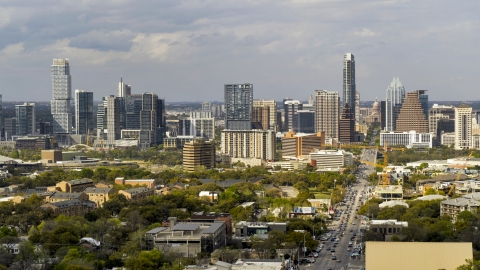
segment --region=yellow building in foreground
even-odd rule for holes
[[[450,270],[454,270],[459,266],[466,263],[466,259],[473,259],[472,243],[468,242],[366,242],[366,269],[371,270],[425,270],[430,269],[435,270],[439,269]]]

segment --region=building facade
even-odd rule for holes
[[[303,109],[303,105],[300,101],[296,100],[289,100],[284,102],[284,123],[285,127],[288,131],[293,130],[295,124],[294,121],[295,116],[295,114],[296,116],[298,111]]]
[[[51,67],[52,86],[53,92],[51,103],[51,111],[53,119],[53,133],[71,133],[72,121],[72,115],[70,106],[72,97],[71,84],[71,80],[69,64],[69,59],[53,59],[53,63]]]
[[[286,159],[291,158],[295,159],[300,158],[308,158],[309,154],[317,150],[324,149],[325,147],[325,137],[324,132],[320,132],[315,134],[309,134],[303,133],[297,134],[294,132],[288,132],[282,139],[282,158]]]
[[[300,110],[294,115],[293,122],[293,130],[294,132],[305,133],[315,133],[315,113],[314,111],[306,110]]]
[[[233,158],[257,158],[263,160],[275,160],[276,142],[275,133],[270,130],[266,131],[262,130],[226,130],[228,129],[222,131],[221,136],[221,152]]]
[[[356,94],[355,71],[355,64],[354,55],[350,53],[346,53],[344,56],[343,65],[343,108],[348,104],[352,111],[355,121],[356,117]]]
[[[22,105],[15,105],[16,115],[16,135],[21,135],[23,136],[31,134],[32,135],[36,133],[36,128],[35,107],[35,103],[25,103]]]
[[[407,148],[432,148],[433,142],[431,133],[418,133],[414,131],[409,132],[384,132],[380,133],[380,146],[384,146],[386,143],[390,146],[404,146]]]
[[[340,119],[339,124],[339,142],[343,143],[354,142],[355,126],[355,116],[352,110],[349,106],[350,105],[346,104],[343,109]]]
[[[198,140],[194,140],[190,142],[185,143],[183,150],[183,168],[189,172],[193,172],[197,166],[203,166],[208,169],[215,168],[215,146],[213,141],[207,141],[200,139]]]
[[[386,131],[395,131],[396,129],[397,110],[395,110],[396,106],[397,108],[401,107],[403,102],[405,98],[405,88],[401,83],[398,77],[394,77],[391,83],[386,92],[387,96],[385,102],[385,121],[384,123]]]
[[[263,127],[263,124],[262,126],[264,130],[268,130],[268,129],[276,131],[279,131],[277,124],[277,116],[276,118],[277,110],[277,104],[275,100],[265,100],[261,99],[259,100],[253,100],[253,108],[263,108],[268,107],[268,111],[269,117],[268,115],[269,124],[268,128]],[[262,120],[266,117],[262,116],[261,118]]]
[[[462,104],[455,108],[455,149],[470,149],[472,141],[472,107],[465,104]]]
[[[95,122],[94,123],[93,102],[93,92],[87,92],[83,90],[75,90],[75,129],[76,127],[75,134],[88,134],[93,131]]]
[[[441,120],[446,121],[444,120],[450,121],[454,124],[455,112],[455,108],[452,106],[446,105],[442,105],[434,104],[429,110],[428,114],[429,130],[429,132],[433,135],[431,136],[437,137],[441,132],[442,131],[447,132],[451,132],[451,131],[439,129],[438,126],[438,122]]]
[[[428,127],[428,123],[427,118],[424,113],[424,109],[421,102],[420,98],[424,90],[419,90],[412,92],[408,92],[400,110],[396,124],[396,132],[408,132],[413,130],[419,133],[425,133],[429,132]]]
[[[225,109],[226,111],[225,128],[232,130],[248,130],[252,129],[252,122],[253,100],[253,85],[248,83],[244,84],[225,84],[224,87]]]
[[[316,106],[315,117],[315,132],[325,132],[325,136],[337,139],[339,130],[339,99],[338,92],[329,92],[325,90],[316,90],[315,93]]]

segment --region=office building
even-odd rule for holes
[[[127,101],[128,99],[131,95],[131,86],[126,84],[123,82],[123,78],[121,76],[121,79],[118,85],[117,92],[117,96],[119,99],[119,103],[120,103],[119,107],[120,119],[120,125],[121,129],[123,129],[127,128],[127,123],[126,125],[127,119],[127,114],[126,116],[127,108]]]
[[[185,143],[183,150],[183,167],[185,171],[191,172],[195,171],[195,168],[199,166],[203,166],[207,169],[215,168],[215,144],[211,141],[207,141],[203,139],[197,139],[190,142]]]
[[[270,130],[278,131],[277,110],[277,104],[275,100],[265,100],[261,99],[259,100],[253,100],[253,108],[264,108],[259,110],[263,111],[262,112],[260,119],[264,120],[267,118],[263,115],[265,111],[265,107],[268,107],[268,118],[269,123],[268,128],[263,127],[263,123],[261,127],[265,130],[271,129]],[[258,115],[257,118],[258,120]]]
[[[442,119],[442,125],[446,125],[444,124],[451,121],[451,125],[454,125],[455,112],[455,108],[453,106],[447,105],[441,105],[435,104],[429,109],[428,116],[429,127],[429,131],[433,136],[437,137],[440,132],[441,134],[441,131],[448,132],[453,132],[453,130],[443,130],[442,128],[438,128],[439,123]]]
[[[396,78],[394,77],[390,85],[387,89],[387,96],[385,102],[385,126],[384,130],[389,131],[396,131],[396,122],[398,114],[398,110],[402,105],[405,98],[405,89],[398,77]]]
[[[289,100],[284,102],[284,123],[285,127],[288,131],[293,130],[294,122],[294,116],[297,114],[298,110],[302,110],[303,109],[303,105],[300,101],[296,100]]]
[[[165,139],[166,137],[166,122],[165,99],[161,98],[159,98],[155,101],[157,102],[156,115],[156,132],[155,130],[156,139],[155,144],[163,144],[164,137]]]
[[[412,130],[408,132],[384,132],[380,133],[380,146],[384,146],[386,142],[388,146],[404,146],[407,148],[432,148],[432,135],[429,133],[419,133]]]
[[[285,159],[294,158],[292,159],[303,158],[308,158],[309,154],[317,150],[325,149],[325,136],[324,132],[320,132],[315,134],[288,132],[282,139],[282,158]]]
[[[381,102],[380,100],[380,105],[381,121],[381,128],[382,130],[386,130],[386,102],[387,101],[383,100]]]
[[[339,142],[343,143],[354,142],[355,126],[355,117],[353,111],[348,104],[346,104],[343,109],[340,119],[339,124]]]
[[[224,84],[225,109],[226,111],[225,128],[231,130],[248,130],[252,129],[252,121],[253,99],[253,85],[248,83],[244,84]]]
[[[424,116],[425,114],[425,119],[428,120],[428,114],[429,110],[428,101],[428,95],[425,93],[429,90],[416,90],[419,101],[423,110]]]
[[[15,105],[16,113],[16,135],[20,135],[23,136],[28,135],[32,135],[36,133],[36,129],[35,108],[35,103],[25,103],[22,105]]]
[[[120,100],[112,95],[105,97],[106,105],[106,129],[107,133],[106,137],[108,142],[112,143],[116,140],[121,139],[120,116]]]
[[[97,126],[97,138],[100,140],[106,140],[106,133],[105,129],[107,128],[107,124],[106,110],[107,106],[106,99],[105,97],[102,97],[102,103],[98,104],[97,109],[97,116],[96,114],[97,120],[96,122]]]
[[[356,96],[355,70],[355,64],[354,55],[350,53],[346,53],[344,56],[343,65],[343,108],[348,104],[353,114],[355,121],[356,117],[356,100],[355,102]]]
[[[197,138],[203,138],[207,140],[211,140],[215,139],[215,118],[194,118],[195,114],[191,112],[191,116],[187,119],[180,119],[179,122],[178,136],[191,136]]]
[[[413,130],[419,133],[428,133],[428,122],[421,104],[420,99],[423,90],[418,90],[413,92],[408,92],[400,110],[396,123],[396,132],[408,132]]]
[[[357,125],[361,123],[362,123],[362,121],[360,111],[360,93],[358,92],[356,92],[355,97],[355,112],[354,110],[355,118],[355,124]]]
[[[320,169],[327,168],[340,168],[344,166],[349,166],[353,165],[353,154],[342,150],[321,150],[314,152],[310,153],[309,158],[311,160],[315,160],[316,167]]]
[[[126,98],[126,129],[134,130],[138,130],[141,128],[140,125],[140,116],[142,109],[142,95],[140,94],[133,94],[127,97]]]
[[[462,103],[462,104],[455,108],[455,149],[470,149],[472,141],[472,108],[466,104]]]
[[[94,127],[93,99],[93,92],[88,92],[81,90],[75,90],[75,120],[76,134],[88,134],[93,131]]]
[[[338,92],[331,92],[324,90],[316,90],[315,93],[316,106],[315,117],[315,132],[325,132],[325,136],[331,138],[338,139],[339,125],[339,99]]]
[[[145,131],[150,131],[151,136],[150,141],[151,144],[156,144],[156,134],[157,118],[156,120],[157,114],[157,105],[158,95],[151,93],[144,93],[142,96],[142,109],[140,112],[140,129]]]
[[[5,140],[11,140],[12,136],[13,135],[17,135],[16,130],[16,117],[11,117],[13,118],[5,118],[4,121],[4,136]]]
[[[314,111],[306,110],[298,110],[294,116],[293,119],[293,130],[294,132],[307,133],[315,133],[315,113]]]
[[[223,130],[221,134],[221,152],[233,158],[254,158],[264,160],[275,160],[276,142],[275,133],[270,130],[266,131],[262,130]]]
[[[67,134],[71,133],[72,123],[72,115],[70,106],[72,97],[71,84],[71,80],[69,64],[69,59],[53,59],[53,64],[51,68],[52,85],[53,93],[51,103],[51,111],[53,119],[53,133],[58,134]]]
[[[270,124],[270,110],[269,106],[266,105],[262,107],[256,106],[254,104],[253,108],[252,123],[254,129],[256,129],[269,130]]]
[[[212,104],[209,102],[203,102],[202,105],[202,111],[205,112],[212,112]]]

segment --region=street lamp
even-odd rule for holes
[[[338,180],[334,179],[334,190],[336,186],[336,181]]]

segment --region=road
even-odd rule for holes
[[[349,242],[353,242],[353,247],[356,244],[360,244],[361,240],[358,236],[355,240],[351,240],[353,233],[360,234],[360,230],[361,222],[360,217],[355,218],[357,209],[361,204],[361,200],[360,195],[366,190],[365,186],[367,183],[364,178],[359,178],[356,184],[350,187],[348,195],[349,198],[353,198],[352,201],[348,200],[347,201],[346,205],[336,208],[342,212],[340,221],[333,221],[333,223],[328,227],[338,229],[340,226],[342,218],[347,224],[344,231],[339,231],[339,241],[335,248],[335,252],[331,252],[331,251],[326,248],[332,248],[334,243],[330,240],[324,241],[324,248],[319,252],[319,256],[315,262],[315,263],[308,265],[301,265],[299,269],[319,269],[323,270],[330,269],[355,269],[359,269],[364,266],[363,256],[360,260],[357,260],[350,258],[351,251],[347,251]],[[350,205],[350,215],[348,218],[346,209]],[[337,260],[332,260],[332,253],[336,255]]]

